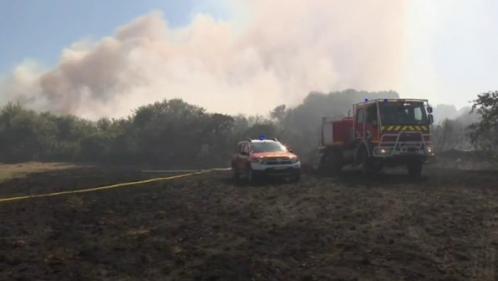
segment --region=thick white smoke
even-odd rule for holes
[[[187,27],[170,28],[159,11],[144,16],[118,29],[114,35],[95,42],[78,42],[63,51],[58,66],[45,72],[30,64],[20,66],[0,84],[0,96],[3,101],[18,101],[34,108],[74,114],[89,118],[126,116],[139,106],[164,99],[181,98],[188,102],[200,105],[212,111],[231,113],[264,113],[279,104],[296,104],[311,90],[326,91],[348,88],[375,90],[398,89],[405,50],[403,33],[405,1],[401,0],[317,0],[309,1],[287,0],[247,0],[235,5],[247,12],[247,18],[243,24],[231,20],[219,21],[206,14],[198,14]]]

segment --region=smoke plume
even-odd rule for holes
[[[268,1],[260,0],[240,1],[234,6],[245,11],[247,15],[242,23],[235,19],[219,20],[205,14],[197,14],[187,26],[171,28],[160,12],[153,12],[117,29],[113,35],[94,42],[80,41],[63,50],[58,64],[54,69],[43,70],[31,62],[20,65],[0,83],[0,97],[2,101],[18,101],[34,109],[74,114],[92,119],[105,116],[116,117],[128,115],[139,106],[163,99],[181,98],[188,102],[200,105],[210,110],[228,113],[264,113],[279,104],[297,104],[309,91],[328,91],[349,88],[372,90],[398,89],[403,61],[404,40],[403,27],[405,1],[395,0],[380,1],[376,0],[318,0],[308,1],[288,0]]]

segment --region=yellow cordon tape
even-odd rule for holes
[[[167,177],[156,178],[139,181],[129,182],[110,185],[92,188],[74,190],[58,192],[41,194],[29,195],[15,197],[5,198],[0,198],[0,203],[8,202],[25,200],[30,199],[52,197],[73,194],[85,193],[103,191],[113,189],[135,186],[139,186],[144,184],[163,181],[177,179],[197,175],[204,174],[216,171],[223,171],[227,169],[209,169],[211,170],[206,170],[184,174]]]

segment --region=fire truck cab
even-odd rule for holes
[[[313,167],[322,172],[338,173],[344,165],[360,166],[365,173],[373,174],[381,171],[384,166],[405,166],[411,176],[420,176],[424,162],[434,155],[431,138],[432,110],[427,100],[415,99],[378,99],[369,100],[353,105],[353,116],[337,120],[323,117],[321,131],[321,143],[313,160]]]

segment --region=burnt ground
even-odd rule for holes
[[[498,268],[498,172],[432,168],[421,180],[411,180],[403,174],[391,174],[369,179],[354,171],[347,172],[340,178],[304,176],[300,183],[266,183],[258,185],[233,185],[228,173],[219,172],[134,188],[5,203],[0,203],[0,280],[287,280],[496,280]],[[151,177],[132,170],[86,168],[32,175],[0,184],[0,197],[89,187],[141,178]]]

